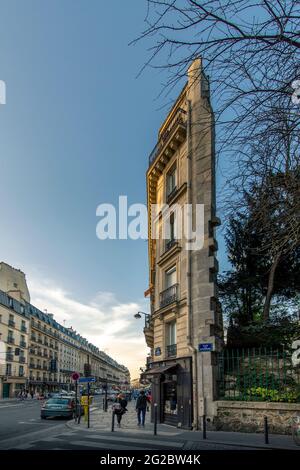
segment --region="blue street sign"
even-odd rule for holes
[[[78,381],[80,383],[96,382],[96,381],[95,377],[80,377]]]
[[[198,351],[201,352],[209,352],[213,351],[213,343],[200,343],[198,346]]]

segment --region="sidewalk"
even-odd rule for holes
[[[195,449],[203,443],[221,444],[230,446],[234,445],[245,448],[260,449],[300,450],[300,447],[295,444],[291,436],[283,435],[269,435],[269,445],[264,444],[264,435],[256,433],[225,432],[221,431],[207,431],[207,439],[203,440],[202,431],[190,431],[162,424],[157,424],[157,436],[154,436],[154,425],[150,421],[150,413],[146,413],[146,421],[144,429],[138,426],[135,408],[135,402],[128,403],[128,412],[124,414],[122,419],[121,428],[118,428],[115,419],[115,434],[128,435],[143,438],[151,436],[156,439],[173,437],[177,441],[185,442],[184,449]],[[68,422],[67,426],[74,430],[83,430],[89,432],[111,432],[112,418],[112,408],[110,403],[107,412],[94,406],[91,407],[90,421],[90,428],[87,430],[87,423],[82,416],[80,424],[78,424],[73,421]]]

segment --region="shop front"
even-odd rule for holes
[[[157,412],[158,422],[187,429],[191,429],[192,423],[192,370],[190,357],[185,357],[167,361],[152,363],[150,368],[142,376],[151,382],[152,402],[152,422],[154,419],[154,405],[157,404]]]

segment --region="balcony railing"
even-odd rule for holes
[[[36,338],[33,334],[31,337],[32,342],[33,341],[36,342]]]
[[[171,249],[173,247],[178,245],[178,241],[174,238],[175,239],[166,240],[165,247],[165,251],[167,251]]]
[[[35,368],[35,364],[34,363],[30,363],[29,366],[32,370],[33,369]]]
[[[175,356],[176,358],[177,352],[177,344],[171,344],[173,345],[169,345],[166,347],[166,351],[167,357],[173,357]]]
[[[22,324],[21,328],[21,332],[26,333],[27,333],[27,329],[25,325],[24,327]]]
[[[20,347],[25,348],[26,348],[26,342],[24,341],[20,341]]]
[[[166,202],[168,203],[176,193],[178,189],[176,185],[167,195],[166,198]]]
[[[19,356],[19,362],[21,363],[25,363],[26,359],[24,356]]]
[[[9,320],[8,323],[9,326],[14,328],[15,326],[15,321],[13,320]]]
[[[178,300],[178,284],[174,284],[174,285],[168,288],[160,293],[160,307],[163,307],[168,305]]]
[[[12,344],[14,344],[15,340],[13,337],[7,337],[7,343]]]
[[[152,151],[149,157],[149,166],[153,163],[168,139],[178,125],[179,124],[186,126],[186,111],[180,108],[179,108],[169,127],[161,136],[158,142]]]
[[[6,360],[8,361],[12,361],[14,360],[14,356],[13,353],[6,353]]]

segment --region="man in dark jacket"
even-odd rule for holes
[[[145,418],[147,406],[147,399],[145,395],[145,392],[142,390],[139,395],[136,402],[136,407],[138,422],[138,426],[142,425],[143,427],[145,423]]]

